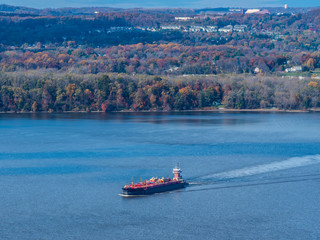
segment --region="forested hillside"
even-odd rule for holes
[[[311,9],[307,12],[295,13],[242,14],[238,13],[205,15],[197,14],[192,10],[174,9],[133,9],[129,10],[113,9],[64,9],[38,10],[1,5],[0,22],[0,111],[66,111],[181,110],[223,107],[242,109],[270,108],[293,109],[319,108],[320,52],[320,9]]]
[[[249,15],[233,14],[201,19],[195,18],[189,21],[177,22],[172,14],[157,13],[149,12],[145,13],[133,12],[114,12],[101,14],[88,18],[84,16],[68,17],[43,16],[39,17],[0,17],[0,68],[5,71],[13,71],[46,68],[50,68],[58,71],[78,73],[83,74],[105,72],[153,74],[208,74],[231,73],[253,73],[257,67],[262,73],[276,73],[297,65],[302,66],[304,71],[310,71],[320,67],[320,54],[319,50],[320,38],[320,10],[316,9],[304,14],[287,15]],[[226,25],[234,28],[228,32],[222,32]],[[178,30],[163,29],[162,27],[178,27]],[[210,32],[206,29],[216,29]],[[236,26],[244,26],[242,29]]]
[[[273,108],[284,109],[307,109],[320,107],[320,86],[318,81],[291,79],[286,80],[272,77],[239,75],[240,76],[174,77],[156,77],[144,75],[131,76],[123,74],[115,75],[76,75],[69,74],[61,75],[32,73],[26,74],[6,74],[2,73],[0,77],[1,90],[0,95],[0,111],[78,111],[118,111],[129,110],[133,111],[150,110],[163,110],[167,111],[174,110],[213,109],[222,107],[234,109],[269,109]]]

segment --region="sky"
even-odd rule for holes
[[[140,7],[149,8],[164,7],[187,8],[194,8],[219,7],[241,7],[245,8],[264,7],[275,7],[282,6],[287,3],[289,7],[311,7],[320,6],[320,0],[173,0],[175,1],[169,0],[0,0],[0,4],[6,4],[10,5],[30,7],[35,8],[50,8],[73,7],[104,7],[129,8]]]

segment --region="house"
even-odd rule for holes
[[[244,32],[247,27],[247,25],[235,25],[233,28],[234,31],[240,32]]]
[[[194,25],[190,27],[189,30],[191,32],[198,32],[203,31],[203,32],[207,30],[203,27],[201,26],[194,26]]]
[[[171,26],[161,26],[161,29],[164,30],[180,30],[181,28],[181,26],[173,25]]]
[[[175,20],[180,21],[188,21],[193,19],[195,18],[189,17],[175,17]]]
[[[142,31],[148,31],[155,32],[158,30],[154,27],[138,27],[136,28]]]
[[[232,32],[233,28],[233,26],[232,25],[228,25],[224,27],[219,29],[219,32]]]
[[[293,66],[295,67],[287,68],[286,67],[285,72],[301,72],[302,70],[302,66]]]
[[[261,73],[262,70],[260,68],[256,67],[254,70],[254,71],[256,74]]]
[[[217,27],[215,26],[206,26],[205,30],[207,31],[205,32],[217,32]]]
[[[124,32],[133,31],[136,29],[133,27],[110,27],[110,30],[108,31],[109,33],[112,32]]]

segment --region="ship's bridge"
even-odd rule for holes
[[[174,169],[173,167],[173,172],[174,176],[173,180],[178,180],[182,179],[181,172],[182,172],[178,163],[177,165]]]

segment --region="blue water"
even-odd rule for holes
[[[320,136],[319,113],[187,113],[125,113],[103,114],[97,113],[65,114],[0,114],[0,239],[43,239],[47,240],[74,239],[208,239],[289,239],[320,239],[320,211]],[[177,161],[181,162],[184,177],[191,183],[190,187],[177,191],[136,198],[122,198],[119,194],[122,186],[128,183],[134,177],[136,181],[140,178],[171,176],[171,170]]]

